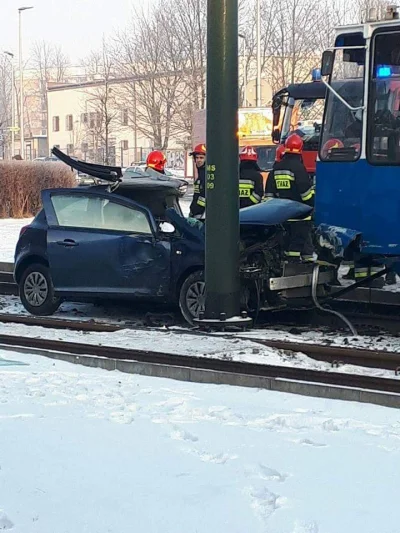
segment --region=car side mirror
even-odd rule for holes
[[[171,234],[175,232],[175,228],[171,223],[167,222],[163,222],[159,224],[159,228],[162,233]]]
[[[329,50],[323,52],[321,63],[321,75],[324,76],[330,76],[332,73],[333,69],[334,55],[333,51]]]

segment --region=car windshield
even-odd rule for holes
[[[319,141],[323,118],[324,107],[325,99],[300,99],[295,101],[293,107],[287,107],[282,129],[281,139],[283,143],[291,133],[296,133],[302,137],[305,145],[305,150],[318,150]]]

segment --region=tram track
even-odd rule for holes
[[[265,331],[259,330],[260,336],[257,336],[257,330],[253,330],[251,335],[242,334],[212,333],[186,328],[173,329],[139,326],[131,326],[91,321],[70,320],[54,318],[6,314],[0,314],[0,323],[42,327],[47,329],[68,330],[76,332],[97,333],[115,333],[126,330],[139,331],[151,331],[178,336],[183,335],[198,337],[208,337],[213,336],[240,340],[249,342],[285,352],[302,353],[315,360],[327,362],[334,366],[341,366],[345,364],[390,370],[400,373],[400,352],[354,347],[333,346],[326,343],[321,343],[283,340],[271,338],[267,339],[260,337]]]
[[[166,377],[180,380],[261,388],[304,395],[372,403],[400,408],[400,379],[378,377],[359,374],[350,374],[334,371],[321,371],[295,367],[243,362],[207,357],[181,355],[170,353],[73,342],[50,339],[26,337],[0,334],[0,346],[18,353],[18,350],[84,365],[160,377]]]

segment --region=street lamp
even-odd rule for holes
[[[239,33],[238,36],[243,39],[243,57],[244,61],[243,78],[243,93],[244,107],[247,107],[247,55],[246,36],[243,34]]]
[[[24,101],[23,80],[22,57],[22,17],[21,15],[23,11],[28,10],[33,8],[33,6],[27,6],[18,8],[19,18],[19,64],[20,86],[20,154],[23,159],[25,155],[24,143],[25,145],[24,134]]]
[[[257,62],[257,75],[256,98],[256,106],[261,108],[261,21],[260,4],[260,0],[256,0],[257,4]]]
[[[12,68],[11,73],[11,131],[11,157],[14,157],[15,153],[15,95],[15,75],[14,58],[14,54],[8,51],[3,51],[10,59],[9,60]]]

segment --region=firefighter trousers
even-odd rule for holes
[[[288,222],[284,225],[286,232],[284,247],[285,258],[291,262],[296,262],[301,260],[306,261],[313,261],[314,248],[312,240],[312,230],[313,226],[312,221],[295,221],[291,222]]]

